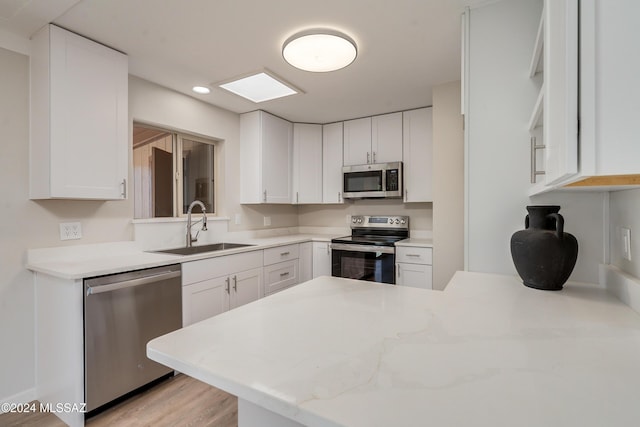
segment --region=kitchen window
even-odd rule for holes
[[[194,200],[200,200],[205,204],[207,213],[215,213],[215,141],[173,131],[140,124],[134,124],[133,133],[134,193],[134,218],[178,217],[186,214],[189,204]]]

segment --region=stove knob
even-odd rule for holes
[[[393,219],[389,218],[391,219],[388,220],[389,224],[393,224]]]
[[[406,222],[405,218],[404,220],[403,218],[401,221],[401,224],[405,224]]]
[[[358,218],[357,221],[358,223],[362,223],[363,222],[362,218]]]
[[[357,221],[357,220],[354,216],[352,219],[352,223],[356,223]]]
[[[395,223],[398,224],[400,223],[400,220],[399,219],[395,219]]]

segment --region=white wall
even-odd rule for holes
[[[471,271],[492,272],[507,274],[516,274],[510,254],[510,237],[515,231],[524,228],[525,207],[530,204],[559,204],[565,220],[565,230],[575,235],[579,243],[578,261],[570,280],[598,282],[597,264],[604,260],[604,196],[599,193],[559,193],[529,198],[527,194],[529,187],[529,139],[527,125],[538,90],[527,76],[542,5],[542,1],[520,0],[506,0],[471,10],[470,18],[470,66],[468,109],[468,126],[469,138],[467,142],[468,167],[466,181],[468,196],[467,268]]]
[[[627,273],[636,277],[640,277],[640,246],[638,242],[640,238],[640,189],[617,191],[610,193],[610,220],[609,224],[610,238],[610,260],[611,264],[615,265]],[[627,260],[622,257],[620,227],[630,228],[631,232],[631,260]]]
[[[432,230],[432,216],[433,212],[431,203],[411,203],[405,204],[399,200],[390,199],[386,200],[357,200],[338,205],[300,205],[298,209],[299,215],[298,220],[300,226],[319,227],[347,227],[351,226],[347,221],[347,215],[405,215],[410,217],[410,232],[422,231],[431,234]]]
[[[438,160],[433,164],[433,239],[434,245],[433,260],[433,289],[444,289],[454,273],[464,268],[464,148],[463,122],[460,112],[460,81],[456,81],[433,87],[433,157]]]

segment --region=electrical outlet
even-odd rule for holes
[[[264,226],[271,226],[271,217],[267,216],[266,215],[263,219]]]
[[[630,230],[631,229],[622,227],[621,230],[622,253],[622,257],[627,260],[631,261],[631,241]]]
[[[67,223],[59,223],[60,235],[60,240],[73,240],[82,238],[82,230],[80,222],[71,222]]]
[[[234,218],[235,225],[240,225],[241,223],[241,214],[239,213],[235,213]]]

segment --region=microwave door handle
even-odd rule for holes
[[[386,176],[387,175],[385,170],[381,170],[381,175],[382,175],[381,179],[382,183],[382,191],[386,194],[387,189]]]

